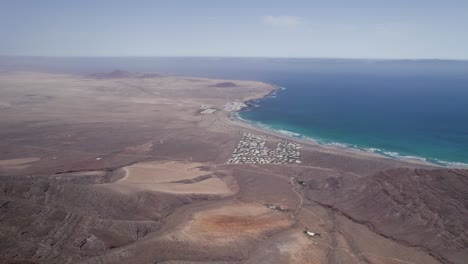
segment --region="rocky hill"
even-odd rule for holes
[[[113,248],[123,246],[134,242],[161,227],[161,219],[171,212],[174,208],[188,202],[187,199],[162,194],[150,193],[140,193],[128,195],[113,191],[100,185],[79,184],[47,179],[17,179],[3,176],[0,185],[0,256],[0,263],[10,263],[11,259],[35,260],[27,263],[70,263],[70,259],[76,260],[101,254]]]
[[[373,176],[347,181],[337,178],[329,178],[320,182],[310,182],[307,192],[308,197],[317,202],[334,209],[356,222],[364,224],[381,235],[406,245],[420,248],[444,263],[462,263],[468,255],[468,170],[456,170],[442,169],[430,170],[401,168],[382,171]]]
[[[234,87],[238,86],[234,83],[232,82],[220,82],[222,83],[218,83],[214,85],[212,85],[212,87],[223,88],[227,88]]]

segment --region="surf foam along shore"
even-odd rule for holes
[[[460,168],[464,169],[468,168],[468,164],[467,163],[452,161],[446,161],[430,157],[423,157],[412,155],[407,155],[394,151],[372,147],[365,147],[342,142],[336,142],[323,139],[315,138],[282,128],[277,128],[261,122],[249,120],[242,117],[241,114],[244,111],[250,111],[259,106],[260,101],[277,97],[277,92],[286,89],[285,87],[281,87],[273,84],[266,83],[276,88],[274,90],[263,97],[244,101],[245,107],[231,113],[229,118],[232,118],[243,123],[250,125],[275,135],[282,136],[291,139],[304,141],[315,145],[319,145],[323,147],[331,147],[335,149],[339,149],[355,151],[363,153],[370,153],[379,156],[412,163],[419,163],[436,166],[440,166],[450,168]]]

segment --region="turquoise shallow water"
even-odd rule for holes
[[[294,73],[285,78],[276,78],[273,83],[286,88],[265,99],[253,102],[254,106],[240,113],[241,117],[262,126],[300,137],[308,137],[324,144],[333,144],[355,148],[397,158],[417,158],[443,165],[457,165],[468,164],[468,76],[420,75],[326,74]]]
[[[267,98],[254,103],[257,106],[241,113],[241,117],[262,126],[303,137],[312,138],[324,144],[338,144],[397,158],[414,157],[443,165],[468,164],[468,61],[420,60],[352,60],[330,59],[276,59],[254,58],[68,58],[24,57],[0,57],[0,71],[19,70],[35,70],[85,74],[110,71],[117,69],[132,71],[232,79],[248,79],[268,82],[286,88]]]

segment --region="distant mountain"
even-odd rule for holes
[[[212,87],[223,88],[236,87],[237,85],[235,83],[231,82],[220,82],[222,83],[218,83],[214,85],[212,85]]]
[[[373,176],[355,179],[347,182],[339,178],[329,178],[322,182],[309,182],[308,196],[319,203],[337,210],[354,221],[364,224],[377,233],[403,244],[421,248],[444,263],[463,263],[468,257],[468,170],[444,169],[429,170],[400,168],[382,171]]]
[[[136,77],[136,75],[130,72],[121,70],[113,70],[115,71],[104,73],[99,73],[91,74],[90,77],[97,78],[103,78],[101,79],[110,78],[129,78]]]
[[[148,74],[143,74],[138,77],[141,78],[158,78],[164,76],[160,74],[150,73],[146,73]]]

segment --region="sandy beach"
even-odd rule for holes
[[[345,146],[338,146],[322,144],[310,138],[299,138],[293,135],[289,135],[286,133],[262,127],[240,117],[239,112],[251,107],[251,102],[257,100],[261,100],[280,89],[280,87],[271,84],[267,84],[274,88],[272,91],[264,95],[259,95],[254,98],[244,100],[244,102],[247,106],[239,111],[227,114],[227,119],[235,125],[258,133],[265,134],[299,143],[314,149],[320,149],[320,151],[345,154],[386,159],[392,159],[398,161],[434,167],[441,167],[441,165],[436,164],[414,158],[396,159],[385,156],[380,154],[349,148]],[[459,166],[453,165],[452,168],[465,168],[465,166]]]

